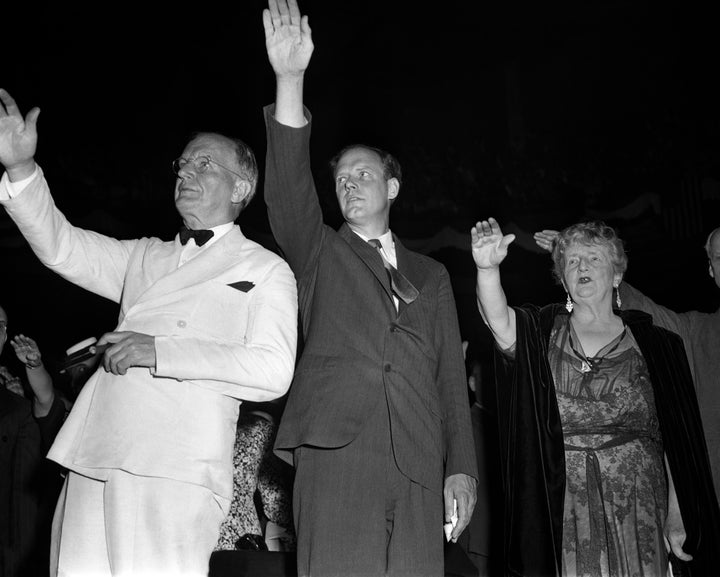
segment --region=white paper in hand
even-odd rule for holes
[[[450,541],[452,532],[457,523],[458,518],[457,515],[457,502],[454,498],[453,507],[453,513],[451,516],[451,521],[444,524],[444,529],[446,541]]]

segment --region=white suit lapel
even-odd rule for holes
[[[183,290],[194,285],[201,284],[217,276],[225,269],[236,264],[239,257],[239,248],[246,239],[237,225],[205,251],[179,267],[176,266],[179,259],[179,252],[173,251],[169,258],[173,261],[175,268],[152,284],[143,292],[139,294],[135,302],[131,304],[131,310],[150,305],[157,299],[165,301],[175,292]],[[177,238],[175,243],[179,244]]]

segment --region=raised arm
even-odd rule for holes
[[[0,136],[0,162],[5,168],[11,182],[22,180],[32,175],[35,170],[34,156],[37,145],[37,121],[40,111],[37,107],[30,110],[24,120],[14,100],[6,90],[0,89]]]
[[[52,379],[50,375],[43,364],[40,349],[34,340],[19,333],[11,340],[11,344],[19,361],[25,365],[27,378],[33,393],[33,413],[35,417],[43,417],[47,415],[52,407],[55,396]]]
[[[552,252],[553,244],[555,240],[559,234],[559,232],[554,230],[548,229],[544,229],[544,230],[536,232],[532,235],[538,247],[549,253]]]
[[[307,123],[303,107],[303,87],[304,73],[308,66],[314,48],[307,16],[301,16],[296,0],[268,0],[268,8],[263,11],[263,20],[268,58],[276,76],[276,94],[275,119],[282,124],[294,127],[302,127]]]
[[[501,284],[500,271],[499,266],[507,255],[508,248],[515,238],[513,234],[503,235],[499,225],[493,217],[485,221],[478,221],[471,231],[471,242],[473,258],[475,262],[477,271],[476,292],[479,311],[483,319],[490,329],[498,346],[502,349],[507,349],[514,345],[516,340],[516,323],[514,310],[508,306],[505,294]]]
[[[268,0],[268,8],[263,13],[267,53],[276,76],[277,90],[275,104],[264,108],[267,142],[264,193],[271,230],[283,256],[290,265],[300,283],[308,276],[312,277],[315,262],[326,231],[311,167],[310,154],[310,139],[312,120],[304,105],[303,96],[303,77],[314,49],[307,18],[300,15],[296,0]]]

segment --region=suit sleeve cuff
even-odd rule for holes
[[[15,182],[11,182],[6,172],[4,172],[2,177],[0,180],[0,200],[7,200],[16,197],[22,193],[29,184],[39,173],[39,167],[36,165],[32,174],[24,179]]]

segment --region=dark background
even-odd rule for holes
[[[429,9],[416,2],[305,0],[300,8],[309,15],[316,48],[306,80],[306,103],[314,114],[313,155],[320,194],[329,223],[340,224],[325,162],[344,143],[363,141],[390,149],[406,171],[401,196],[393,210],[392,227],[409,245],[444,261],[452,275],[464,337],[483,339],[474,299],[474,267],[468,250],[469,230],[476,220],[494,216],[519,237],[502,270],[510,301],[544,303],[565,298],[550,278],[548,256],[536,252],[527,234],[542,228],[560,228],[585,217],[601,217],[620,229],[631,259],[626,279],[655,299],[678,310],[715,310],[718,291],[708,276],[703,244],[709,231],[720,224],[720,188],[716,21],[710,7],[644,2],[439,2]],[[274,79],[265,53],[260,0],[246,0],[230,8],[210,2],[183,6],[33,6],[16,15],[4,10],[0,85],[12,94],[23,112],[40,106],[38,162],[46,174],[58,206],[74,224],[121,238],[151,235],[171,239],[180,223],[172,202],[174,181],[170,166],[193,130],[215,130],[243,138],[255,149],[262,171],[265,145],[261,108],[274,99]],[[5,213],[0,211],[0,303],[10,315],[10,335],[20,332],[36,338],[47,357],[57,356],[77,341],[115,328],[118,306],[69,284],[42,267]],[[273,248],[261,193],[238,220],[246,235]],[[13,364],[9,350],[2,362]]]

